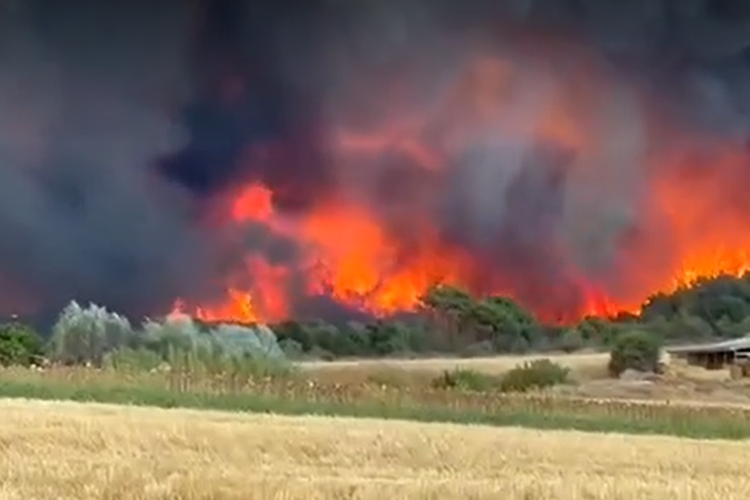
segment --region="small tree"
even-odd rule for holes
[[[106,308],[91,304],[85,309],[81,308],[74,300],[62,312],[53,329],[53,333],[50,342],[52,359],[69,364],[77,364],[91,363],[100,367],[104,359],[105,354],[118,348],[128,341],[132,334],[130,323],[126,318],[115,313],[108,312]]]
[[[617,377],[626,370],[630,369],[647,372],[657,372],[660,356],[661,342],[657,336],[641,330],[632,330],[621,334],[617,337],[610,353],[609,370],[611,376]]]
[[[29,326],[14,321],[0,325],[0,365],[7,366],[13,365],[28,366],[41,358],[43,349],[43,344],[42,340],[36,332]]]
[[[423,309],[429,313],[429,319],[432,324],[433,334],[437,336],[434,340],[442,349],[455,349],[461,340],[466,340],[461,338],[465,334],[467,314],[474,305],[475,301],[467,291],[458,287],[442,284],[431,286],[421,299]]]

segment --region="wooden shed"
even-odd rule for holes
[[[702,367],[709,370],[719,370],[733,366],[746,365],[750,357],[750,337],[744,337],[742,338],[707,344],[676,347],[664,349],[669,353],[670,357],[686,360],[688,364]]]

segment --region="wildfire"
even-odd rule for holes
[[[282,264],[273,264],[260,255],[248,255],[243,269],[233,271],[235,276],[249,276],[251,285],[226,284],[226,299],[218,304],[194,306],[191,310],[199,319],[212,320],[268,321],[284,319],[293,313],[289,290],[328,297],[378,316],[416,308],[424,291],[437,282],[464,285],[492,293],[517,295],[513,285],[522,281],[523,269],[493,268],[491,261],[447,240],[435,223],[424,213],[406,208],[398,218],[402,226],[395,231],[391,220],[384,220],[382,210],[344,192],[320,203],[304,214],[283,214],[274,209],[272,190],[256,182],[234,191],[229,217],[234,224],[258,223],[293,240],[302,253],[293,270]],[[684,142],[643,159],[643,168],[651,173],[645,195],[630,225],[642,229],[619,253],[614,266],[627,286],[613,286],[594,278],[571,259],[560,259],[568,293],[581,296],[570,311],[545,310],[544,301],[529,304],[540,317],[576,319],[587,315],[607,315],[622,311],[636,311],[647,296],[656,291],[669,291],[698,277],[725,273],[740,274],[750,270],[750,232],[744,231],[750,222],[750,207],[741,176],[749,161],[742,145],[705,146],[702,156]],[[509,62],[483,58],[470,65],[465,75],[459,77],[444,106],[374,132],[340,131],[332,141],[334,155],[344,174],[353,172],[357,158],[399,155],[415,168],[438,174],[451,168],[451,157],[480,133],[510,135],[522,132],[573,149],[585,160],[575,165],[577,179],[595,179],[608,153],[604,145],[597,143],[596,119],[575,109],[595,109],[607,86],[598,89],[574,79],[545,92],[546,102],[528,102],[539,108],[532,122],[514,102],[514,80],[521,77]],[[542,282],[539,293],[551,293]],[[295,284],[300,275],[304,277],[302,286]]]

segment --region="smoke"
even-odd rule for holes
[[[178,207],[185,204],[178,194],[163,188],[160,196],[149,187],[146,167],[160,155],[179,147],[181,132],[162,110],[156,92],[159,86],[181,81],[179,62],[184,55],[179,42],[182,37],[178,12],[138,11],[86,1],[62,9],[46,2],[7,4],[11,17],[2,44],[0,72],[0,223],[0,260],[4,290],[42,300],[41,306],[56,307],[73,298],[99,301],[123,310],[143,312],[149,307],[168,307],[167,296],[203,292],[211,276],[204,264],[212,262],[212,250]]]
[[[199,301],[219,296],[226,270],[238,268],[247,250],[259,251],[278,264],[295,265],[300,251],[292,241],[258,225],[237,230],[206,223],[205,216],[226,191],[255,180],[271,188],[276,209],[290,216],[307,213],[333,197],[352,199],[373,209],[407,250],[421,234],[412,226],[426,217],[438,226],[441,241],[473,254],[483,270],[469,280],[491,289],[505,288],[532,305],[567,310],[577,305],[576,280],[582,277],[598,283],[615,295],[629,296],[641,289],[633,276],[622,272],[623,234],[640,233],[639,252],[664,260],[669,234],[643,225],[647,192],[654,174],[649,155],[674,147],[675,134],[662,133],[654,123],[668,123],[670,130],[700,137],[705,147],[725,140],[747,140],[750,123],[750,9],[740,0],[542,0],[405,2],[378,0],[295,2],[250,1],[160,2],[159,6],[80,0],[58,3],[32,1],[3,3],[0,79],[0,289],[52,308],[74,299],[97,301],[117,310],[141,313],[167,308],[176,296]],[[342,134],[388,136],[377,155],[346,147]]]

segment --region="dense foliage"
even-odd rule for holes
[[[423,297],[420,309],[413,313],[361,323],[353,322],[334,324],[322,320],[302,321],[291,320],[267,326],[224,324],[205,324],[183,317],[132,325],[128,319],[94,305],[84,308],[73,302],[63,311],[48,338],[47,355],[51,360],[67,364],[139,363],[154,366],[180,356],[210,364],[235,358],[278,365],[280,360],[425,355],[433,353],[450,353],[468,357],[493,354],[556,351],[574,352],[583,349],[619,350],[631,359],[632,345],[626,348],[619,339],[627,332],[638,331],[638,336],[651,338],[658,345],[732,338],[750,333],[750,275],[740,277],[723,276],[699,280],[670,294],[657,294],[647,300],[639,314],[621,313],[609,318],[587,317],[575,324],[551,325],[541,323],[528,311],[510,299],[496,296],[476,297],[457,287],[435,285]],[[29,364],[42,353],[42,343],[32,330],[16,321],[0,325],[0,364]]]
[[[618,376],[628,369],[644,372],[654,372],[658,371],[661,346],[658,337],[642,330],[632,330],[623,333],[616,339],[610,354],[609,371],[611,375]]]
[[[639,314],[622,312],[610,317],[586,317],[577,323],[562,326],[543,324],[518,304],[505,297],[474,297],[458,287],[435,286],[424,295],[420,312],[405,319],[382,321],[367,325],[356,324],[334,325],[318,321],[308,323],[293,321],[271,326],[282,342],[293,341],[296,348],[290,355],[329,358],[348,356],[376,356],[421,353],[447,352],[468,356],[560,350],[572,353],[585,348],[611,350],[620,334],[633,330],[642,331],[655,338],[659,345],[733,338],[750,334],[750,274],[741,277],[721,276],[710,279],[701,279],[670,294],[657,294],[647,300]]]
[[[290,365],[273,331],[262,325],[248,326],[230,324],[206,325],[195,322],[192,318],[182,315],[173,315],[158,321],[147,319],[139,328],[134,328],[126,318],[93,304],[84,309],[74,301],[61,313],[53,329],[53,333],[49,343],[49,356],[52,361],[70,365],[89,365],[97,367],[113,365],[119,368],[147,369],[154,370],[163,364],[173,367],[188,364],[192,369],[201,368],[208,371],[220,372],[229,369],[267,373],[287,370]]]
[[[539,359],[534,361],[526,362],[515,367],[500,375],[495,375],[473,370],[459,368],[445,371],[432,381],[432,387],[438,389],[452,389],[464,391],[483,392],[497,391],[512,393],[523,393],[534,390],[545,389],[569,382],[570,370],[548,359]]]
[[[16,321],[0,324],[0,365],[4,366],[13,365],[28,366],[40,360],[43,354],[43,342],[39,335],[31,328]]]

